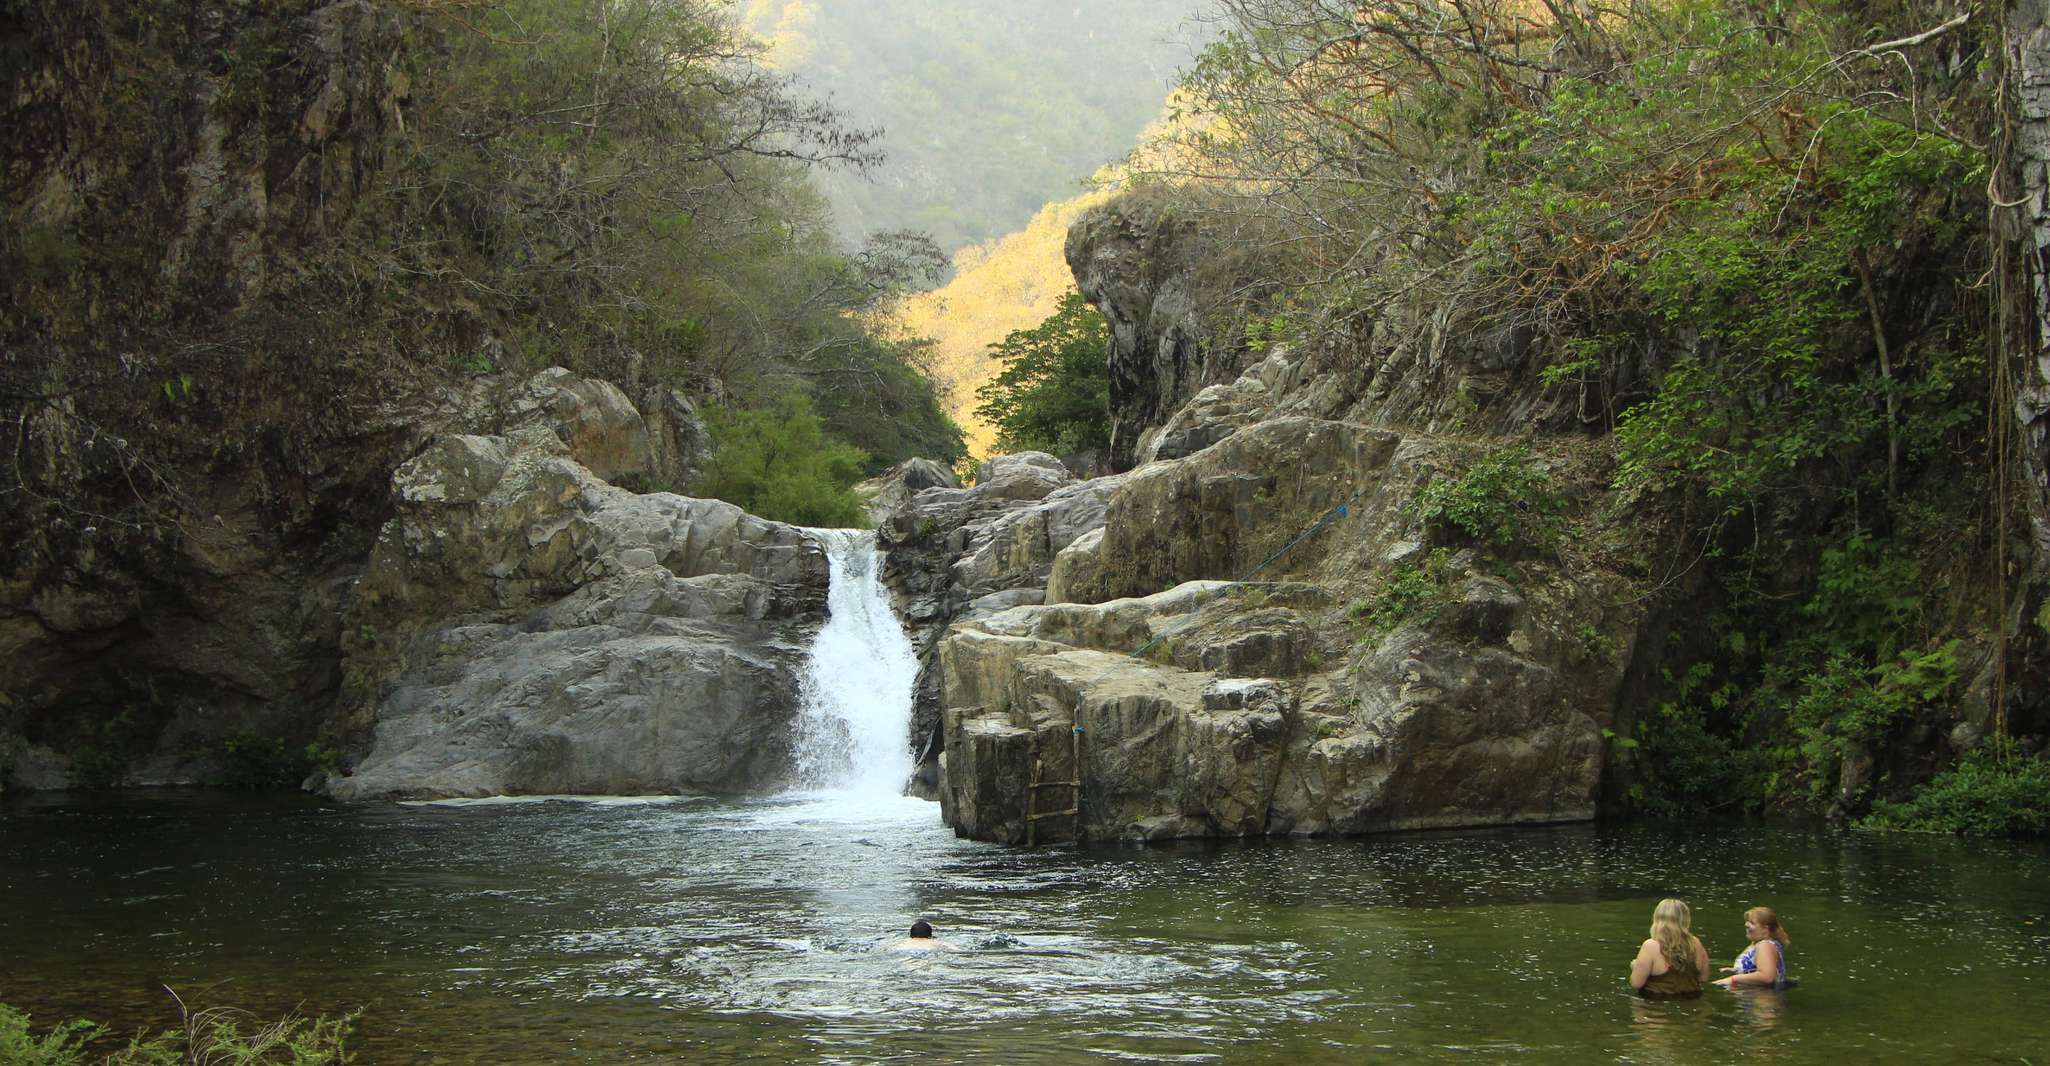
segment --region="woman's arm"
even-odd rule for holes
[[[1709,954],[1703,943],[1699,938],[1693,938],[1694,956],[1698,975],[1705,978],[1710,971],[1710,959]]]
[[[1658,943],[1655,939],[1646,939],[1642,944],[1638,953],[1631,964],[1630,985],[1633,990],[1641,990],[1652,975],[1652,965],[1661,952]]]
[[[1779,978],[1780,959],[1778,947],[1770,941],[1759,941],[1756,946],[1757,951],[1755,957],[1756,969],[1748,973],[1739,973],[1715,982],[1731,988],[1743,986],[1769,987],[1777,985]]]

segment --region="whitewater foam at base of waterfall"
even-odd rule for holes
[[[909,729],[918,660],[880,580],[881,558],[872,533],[858,530],[810,529],[829,556],[828,619],[814,643],[800,682],[800,704],[795,749],[799,790],[828,790],[881,798],[900,796],[912,770]]]

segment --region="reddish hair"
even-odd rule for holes
[[[1776,914],[1770,907],[1756,906],[1746,911],[1744,917],[1746,921],[1754,922],[1770,931],[1770,938],[1782,944],[1790,943],[1790,937]]]

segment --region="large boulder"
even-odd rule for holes
[[[873,484],[872,515],[876,518],[880,544],[889,552],[885,571],[922,662],[913,715],[921,788],[929,793],[935,781],[941,741],[939,675],[932,652],[947,626],[962,618],[981,617],[1022,604],[1041,602],[1057,556],[1073,542],[1099,528],[1121,477],[1079,480],[1054,456],[1038,451],[996,457],[979,466],[973,486],[963,488],[935,464],[906,463]],[[914,489],[913,479],[936,483]]]
[[[1129,473],[1109,505],[1100,552],[1116,564],[1103,567],[1102,591],[1112,597],[1147,595],[1186,580],[1247,577],[1264,565],[1263,577],[1316,573],[1331,552],[1359,545],[1360,537],[1297,539],[1335,507],[1348,504],[1352,528],[1372,526],[1375,537],[1407,521],[1400,508],[1417,475],[1415,469],[1394,462],[1399,436],[1346,423],[1297,416],[1256,422],[1185,458],[1151,463]]]
[[[405,668],[388,683],[370,748],[348,776],[328,779],[326,791],[340,799],[546,794],[738,793],[779,786],[790,780],[798,674],[804,662],[802,631],[762,615],[775,602],[754,579],[726,573],[679,578],[644,548],[624,553],[625,568],[516,621],[452,620],[414,636]]]
[[[1563,650],[1555,631],[1600,609],[1591,595],[1532,606],[1475,575],[1451,606],[1368,647],[1346,648],[1341,610],[1315,586],[1191,582],[1148,597],[1090,605],[1023,606],[955,628],[939,648],[945,679],[945,747],[939,776],[944,818],[963,836],[1012,843],[1028,840],[1027,800],[1032,781],[1080,780],[1079,817],[1038,819],[1035,839],[1145,840],[1192,836],[1353,833],[1412,828],[1582,820],[1592,817],[1601,773],[1602,726],[1622,665]],[[1049,812],[1068,802],[1065,792],[1034,807]]]
[[[1448,542],[1408,506],[1419,486],[1468,466],[1482,450],[1463,440],[1399,433],[1301,413],[1324,408],[1312,378],[1295,386],[1210,389],[1169,423],[1201,426],[1196,410],[1229,424],[1269,402],[1273,408],[1179,458],[1154,460],[1124,475],[1110,491],[1104,521],[1056,553],[1043,603],[959,618],[937,648],[943,746],[938,789],[947,821],[965,836],[1008,842],[1028,840],[1027,794],[1038,811],[1063,809],[1062,787],[1031,788],[1033,781],[1082,781],[1078,818],[1039,818],[1030,839],[1151,839],[1216,835],[1352,833],[1592,818],[1602,771],[1603,729],[1613,723],[1639,615],[1623,579],[1548,551],[1485,551]],[[1429,574],[1430,593],[1383,632],[1354,610],[1400,575]],[[1591,499],[1585,486],[1560,484],[1570,500]],[[1266,373],[1292,374],[1292,364],[1277,362]]]
[[[509,399],[507,421],[509,428],[541,423],[553,431],[580,465],[602,480],[613,481],[628,473],[646,475],[652,468],[654,450],[645,420],[626,395],[609,381],[580,377],[561,367],[549,367],[522,382]]]
[[[970,532],[967,549],[953,565],[953,584],[972,598],[1014,589],[1046,587],[1058,554],[1079,538],[1102,528],[1110,498],[1124,478],[1122,474],[1064,485],[1052,491],[1031,506],[1000,512]]]
[[[889,470],[857,485],[856,490],[866,502],[867,513],[872,526],[881,526],[895,514],[905,509],[920,491],[931,488],[961,489],[960,480],[949,467],[934,460],[915,458],[903,461]]]
[[[819,546],[801,530],[751,516],[728,504],[661,493],[639,495],[608,485],[575,461],[553,426],[535,422],[505,437],[445,436],[393,475],[399,514],[386,526],[350,608],[345,640],[353,714],[340,723],[352,750],[351,770],[326,780],[325,791],[342,799],[530,793],[734,792],[773,787],[788,780],[798,674],[823,612],[829,570]]]
[[[871,484],[879,543],[890,552],[886,574],[915,633],[951,620],[971,599],[1031,583],[1036,573],[1041,586],[1055,554],[1083,530],[1076,527],[1098,503],[1103,493],[1093,490],[1057,492],[1083,486],[1051,454],[1030,452],[993,458],[978,469],[975,485],[963,489],[949,473],[943,480],[914,460]],[[1062,542],[1045,542],[1044,559],[1019,543],[1021,531],[1049,532]],[[1022,517],[1050,500],[1055,517]],[[914,489],[912,482],[938,481]],[[961,565],[964,558],[980,561]]]

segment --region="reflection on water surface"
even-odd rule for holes
[[[2041,846],[1659,825],[1430,833],[1366,839],[1017,852],[955,839],[921,801],[856,802],[833,795],[760,800],[554,800],[344,807],[304,798],[171,794],[7,797],[0,819],[0,998],[48,1020],[85,1013],[124,1027],[169,1022],[168,982],[191,998],[272,1013],[365,1008],[357,1046],[363,1064],[943,1060],[1022,1063],[1100,1058],[1155,1062],[1358,1062],[1363,1054],[1424,1061],[1574,1058],[1607,1062],[2050,1061],[2050,862]],[[1799,990],[1723,994],[1685,1003],[1644,1003],[1621,982],[1658,897],[1684,894],[1719,965],[1742,949],[1742,909],[1768,901],[1788,920]],[[889,950],[920,915],[962,949],[933,955]]]

